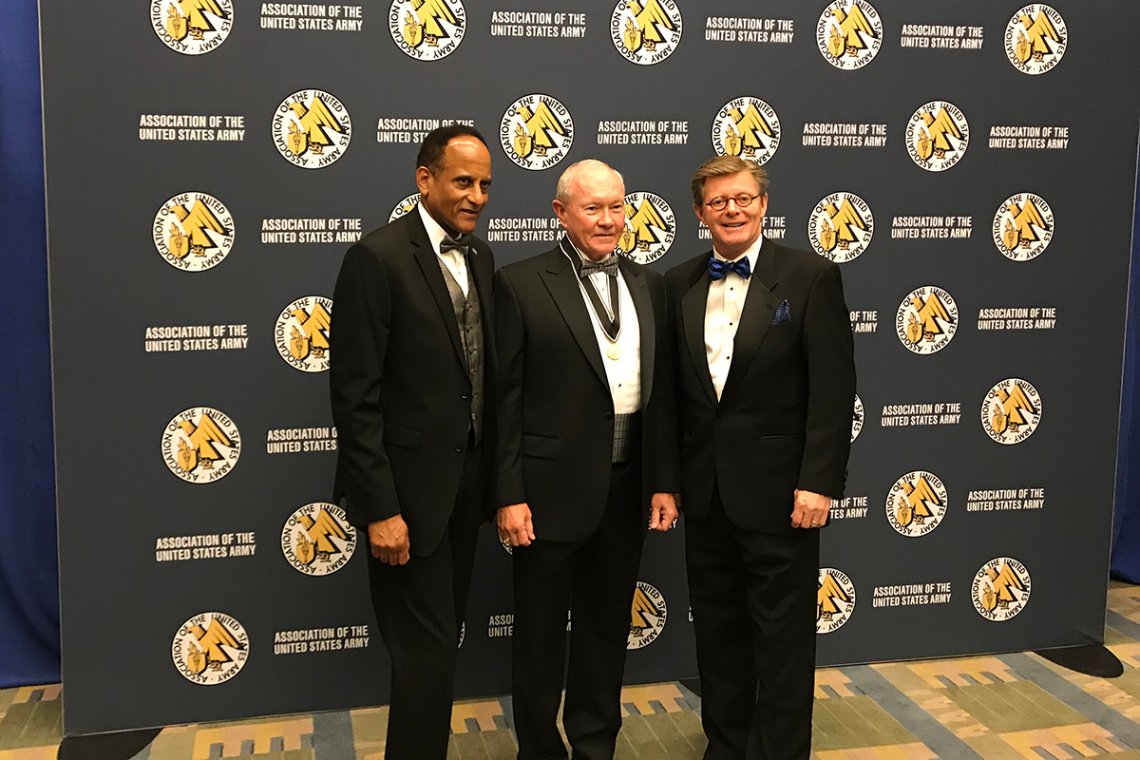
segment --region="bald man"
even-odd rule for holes
[[[635,585],[646,528],[667,531],[676,517],[674,472],[658,472],[656,410],[667,411],[653,377],[667,365],[659,356],[658,336],[664,333],[666,299],[662,276],[614,253],[626,220],[622,176],[601,161],[587,160],[568,167],[560,179],[553,207],[567,233],[553,250],[503,268],[495,275],[496,339],[499,355],[498,525],[500,536],[514,547],[513,705],[520,760],[566,758],[568,753],[556,726],[568,637],[571,657],[562,721],[576,760],[610,760],[621,725],[619,700]],[[567,614],[573,606],[573,630],[567,635]]]

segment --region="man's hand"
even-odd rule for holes
[[[527,503],[520,503],[499,508],[497,512],[497,525],[500,539],[505,542],[509,542],[512,547],[523,546],[528,546],[535,538],[532,522],[531,512]]]
[[[795,490],[794,495],[794,508],[791,516],[792,526],[796,528],[815,528],[822,527],[826,522],[832,500],[827,496],[803,490]]]
[[[407,564],[410,557],[410,539],[407,526],[401,515],[398,514],[390,518],[368,524],[368,536],[372,555],[382,562],[394,566]]]
[[[659,492],[652,495],[651,504],[649,529],[664,532],[670,530],[678,516],[677,500],[674,494],[665,492]]]

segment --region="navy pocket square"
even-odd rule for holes
[[[791,321],[790,305],[786,299],[781,301],[776,310],[773,318],[771,322],[772,325],[777,325]]]

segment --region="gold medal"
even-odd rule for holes
[[[610,345],[606,352],[609,359],[617,361],[616,360],[620,359],[622,352],[620,346],[615,343]]]

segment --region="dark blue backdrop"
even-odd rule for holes
[[[0,687],[58,681],[60,676],[50,376],[37,6],[35,0],[2,0],[0,8],[0,174],[0,283],[6,321],[4,361],[0,362],[0,672]],[[1127,345],[1122,404],[1113,572],[1140,583],[1140,405],[1135,393],[1140,320],[1140,273],[1134,236]]]

